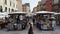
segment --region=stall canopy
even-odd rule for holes
[[[30,12],[26,14],[28,15],[25,15],[30,17],[37,14]]]
[[[8,17],[8,13],[4,12],[5,13],[0,13],[0,18],[3,18]]]
[[[16,12],[12,12],[8,14],[26,14],[28,12],[24,12],[18,11]]]
[[[54,15],[60,15],[60,13],[54,13]]]
[[[45,11],[39,11],[34,13],[39,14],[41,13],[44,14],[46,13],[53,14],[56,12]]]

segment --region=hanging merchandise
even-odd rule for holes
[[[23,16],[22,15],[19,16],[21,21],[22,19],[23,21]]]

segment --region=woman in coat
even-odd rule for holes
[[[29,23],[30,27],[28,33],[29,34],[33,34],[33,30],[32,25],[33,24]]]

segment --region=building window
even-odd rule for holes
[[[7,7],[5,7],[5,12],[7,12]]]
[[[60,4],[60,0],[59,0],[59,4]]]
[[[11,0],[10,2],[10,7],[11,5]]]
[[[17,1],[19,0],[15,0]]]
[[[7,5],[7,0],[5,0],[5,4]]]
[[[14,12],[14,9],[12,9],[12,12]]]
[[[52,6],[54,4],[54,0],[52,0]]]
[[[18,5],[16,5],[16,8],[18,8]]]
[[[9,7],[9,11],[10,13],[10,9]]]
[[[2,12],[2,6],[0,6],[0,12]]]
[[[13,7],[15,7],[15,3],[13,3]]]

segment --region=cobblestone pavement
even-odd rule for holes
[[[33,29],[35,30],[33,30],[34,34],[60,34],[60,28],[58,28],[54,31],[41,31],[34,27]],[[8,31],[0,30],[0,34],[28,34],[28,29],[26,29],[22,31]]]

